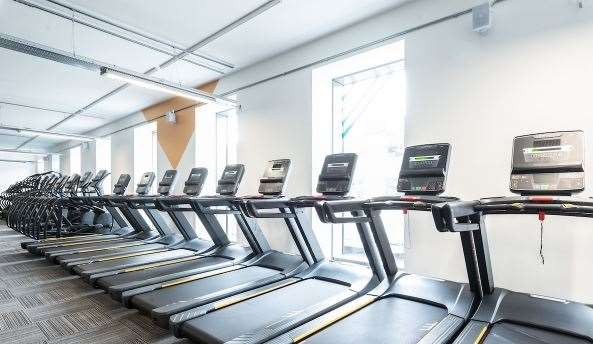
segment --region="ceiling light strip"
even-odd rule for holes
[[[0,152],[12,153],[27,154],[36,155],[40,155],[44,156],[52,153],[35,151],[27,150],[14,149],[6,148],[0,148]]]
[[[146,88],[193,100],[204,103],[216,103],[236,107],[237,103],[231,99],[214,96],[208,93],[199,90],[178,85],[169,82],[165,80],[147,76],[142,74],[126,71],[119,70],[107,67],[101,67],[101,75],[113,79],[122,81]]]
[[[27,128],[14,127],[8,126],[0,126],[0,130],[4,130],[13,131],[21,134],[25,134],[56,138],[72,140],[81,141],[93,141],[97,139],[97,138],[90,136],[81,135],[66,133],[55,132],[53,131],[39,130]]]
[[[192,52],[204,46],[228,32],[235,29],[242,24],[253,19],[254,18],[280,3],[280,0],[271,0],[226,26],[187,49],[176,56],[169,59],[157,67],[153,67],[144,73],[146,75],[153,73],[177,61],[181,58],[187,56],[187,52]],[[125,84],[96,99],[71,115],[61,120],[49,127],[49,130],[53,129],[65,122],[75,117],[76,115],[93,107],[105,100],[127,88],[129,84]],[[36,138],[33,137],[20,144],[17,148],[22,148]],[[0,33],[0,37],[7,36]],[[0,47],[3,46],[1,40],[0,41]],[[9,44],[6,46],[10,49]],[[18,51],[20,50],[12,49]]]

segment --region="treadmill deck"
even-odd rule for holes
[[[182,325],[182,332],[191,339],[200,343],[223,343],[245,334],[256,333],[263,328],[282,319],[283,317],[295,314],[308,307],[331,298],[348,290],[348,286],[338,284],[315,279],[307,279],[296,283],[230,306],[188,321]]]

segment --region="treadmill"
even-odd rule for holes
[[[143,251],[126,252],[126,249],[117,250],[114,255],[94,257],[87,260],[79,260],[68,263],[64,260],[63,265],[80,275],[87,281],[93,284],[97,278],[114,274],[122,270],[133,268],[147,264],[153,264],[174,259],[186,258],[210,250],[213,245],[212,241],[201,239],[195,235],[195,231],[183,213],[177,209],[170,208],[165,210],[180,233],[170,234],[153,242],[164,245],[160,248]],[[172,184],[173,175],[169,173],[169,179],[166,173],[159,187],[160,196],[140,196],[128,198],[127,202],[130,207],[136,209],[156,209],[164,211],[157,205],[159,201],[178,196],[168,196],[168,192]],[[197,196],[203,187],[208,171],[204,168],[193,168],[185,184],[184,190],[188,196]]]
[[[141,241],[145,245],[137,245],[112,249],[105,251],[93,251],[78,253],[55,254],[52,256],[54,260],[70,271],[82,275],[85,280],[87,276],[82,273],[88,269],[91,271],[98,262],[104,262],[103,265],[109,266],[116,263],[123,258],[164,251],[169,247],[178,243],[182,240],[182,236],[172,231],[164,220],[154,206],[148,205],[159,197],[167,197],[178,173],[174,170],[166,170],[158,188],[158,195],[144,196],[131,196],[121,199],[116,202],[122,204],[130,209],[145,212],[150,221],[154,224],[160,235],[158,237]],[[186,220],[182,224],[186,227],[179,230],[187,230],[190,224]],[[176,225],[179,223],[174,221]],[[176,214],[169,214],[173,216]]]
[[[481,233],[470,231],[462,233],[460,237],[466,260],[469,284],[454,282],[407,273],[398,270],[381,215],[388,211],[415,211],[430,212],[433,205],[458,199],[451,197],[439,196],[445,189],[451,145],[445,143],[439,143],[405,147],[397,188],[404,195],[379,197],[364,201],[329,201],[324,204],[325,218],[330,223],[346,223],[369,222],[375,244],[379,249],[386,278],[375,288],[353,301],[297,328],[272,339],[271,343],[450,343],[468,320],[480,297],[480,289],[472,247],[474,235],[480,237]],[[365,213],[361,216],[338,217],[338,214],[362,208]]]
[[[125,300],[129,300],[133,295],[156,288],[156,284],[175,279],[183,278],[219,268],[241,263],[264,251],[269,250],[269,246],[257,224],[250,222],[244,217],[235,204],[236,199],[235,195],[244,173],[244,166],[237,164],[226,166],[218,183],[217,190],[219,195],[215,196],[192,197],[182,196],[163,198],[158,200],[159,208],[171,211],[195,211],[199,219],[211,238],[213,246],[209,250],[198,252],[191,256],[140,265],[130,268],[124,268],[110,271],[93,276],[98,286],[109,291],[114,299],[120,300],[125,292]],[[218,220],[216,215],[230,215],[234,216],[248,243],[248,247],[230,242]],[[197,238],[197,232],[188,233],[187,243],[191,245],[192,241],[201,239]],[[201,172],[192,172],[190,180],[195,179],[194,175]],[[189,184],[186,188],[195,188]]]
[[[434,208],[434,219],[440,231],[460,232],[476,227],[485,228],[483,216],[494,214],[529,214],[543,223],[547,215],[579,217],[593,217],[593,200],[571,197],[573,193],[583,191],[585,180],[583,165],[584,157],[584,141],[582,131],[562,131],[519,136],[514,139],[510,185],[510,191],[521,196],[488,198],[469,202],[451,202]],[[472,318],[455,342],[456,344],[475,343],[493,344],[512,343],[543,344],[550,343],[576,344],[593,343],[593,306],[545,296],[517,292],[494,287],[487,243],[483,242],[483,259],[479,260],[484,297]]]
[[[258,241],[260,247],[250,259],[221,268],[207,271],[150,285],[145,287],[129,290],[122,293],[122,301],[125,306],[138,308],[142,313],[151,314],[160,326],[167,327],[171,315],[200,306],[209,304],[227,297],[245,292],[257,293],[264,289],[274,289],[286,283],[286,279],[293,276],[314,264],[301,232],[293,218],[285,218],[290,235],[298,249],[300,254],[296,255],[282,252],[271,249],[266,242]],[[291,164],[289,159],[270,160],[260,181],[259,189],[260,195],[243,197],[231,200],[235,205],[235,209],[242,209],[246,202],[253,200],[260,202],[284,202],[288,199],[282,195],[289,173]],[[281,211],[288,213],[289,209],[285,206]]]
[[[36,248],[40,253],[46,256],[47,260],[54,261],[54,257],[72,254],[91,252],[106,251],[124,247],[144,245],[144,240],[156,239],[162,235],[162,229],[159,231],[158,223],[146,212],[147,217],[152,221],[156,230],[148,224],[143,216],[138,210],[129,208],[125,202],[125,199],[130,196],[115,196],[105,196],[111,205],[118,208],[122,213],[126,219],[135,229],[134,233],[122,237],[103,239],[99,238],[95,239],[91,238],[87,241],[72,243],[43,245]],[[149,191],[150,187],[154,181],[154,173],[148,172],[143,174],[137,188],[137,194],[143,195]]]
[[[277,217],[294,220],[306,239],[306,243],[314,263],[307,269],[271,287],[260,288],[199,307],[170,318],[174,333],[201,343],[220,343],[227,342],[260,343],[274,338],[357,298],[375,288],[383,278],[380,266],[380,259],[367,224],[363,222],[355,223],[371,269],[354,264],[345,264],[325,259],[308,223],[304,221],[304,210],[308,208],[318,209],[327,200],[343,200],[345,193],[349,190],[357,158],[355,154],[345,153],[326,156],[320,176],[317,190],[322,196],[311,196],[299,197],[284,201],[268,202],[248,201],[246,205],[251,216],[258,217]],[[360,211],[352,210],[353,216],[361,216]],[[288,208],[289,212],[271,211]]]

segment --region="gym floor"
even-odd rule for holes
[[[135,310],[128,309],[112,299],[101,290],[92,288],[77,276],[70,275],[58,265],[51,264],[44,259],[23,251],[19,243],[28,239],[0,223],[0,343],[99,343],[103,344],[116,343],[190,343],[171,336],[167,331],[155,326],[149,318],[142,316]]]

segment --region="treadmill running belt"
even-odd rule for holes
[[[164,246],[161,244],[145,244],[143,245],[133,246],[120,248],[111,250],[86,252],[73,254],[69,254],[59,255],[55,257],[55,260],[61,263],[65,263],[76,260],[81,259],[86,259],[98,256],[105,255],[105,256],[119,254],[125,254],[143,251],[148,250],[157,249]]]
[[[323,330],[305,340],[304,343],[338,343],[342,344],[367,343],[417,343],[437,323],[444,319],[448,314],[447,310],[440,307],[393,297],[389,297],[373,303],[355,313]]]
[[[124,258],[92,263],[80,265],[74,268],[74,271],[79,274],[84,275],[91,273],[96,273],[109,270],[113,270],[121,268],[137,266],[139,265],[159,262],[168,259],[175,259],[195,255],[195,251],[179,249],[155,253],[152,253]],[[127,253],[123,253],[124,256]]]
[[[205,257],[189,261],[160,266],[147,269],[130,272],[122,273],[115,275],[103,277],[97,280],[97,284],[103,288],[106,289],[113,286],[125,284],[137,281],[144,281],[159,276],[177,273],[211,265],[224,263],[229,261],[229,259],[221,257]]]
[[[138,242],[134,240],[122,240],[120,241],[106,241],[91,243],[77,245],[54,247],[50,247],[43,250],[45,255],[52,253],[60,251],[74,251],[90,249],[116,247],[122,245],[127,245]]]
[[[252,266],[210,277],[182,284],[167,288],[157,290],[143,294],[137,295],[132,298],[131,304],[140,310],[145,312],[149,312],[154,309],[160,307],[182,300],[188,300],[208,294],[240,284],[265,278],[279,273],[279,271],[272,269],[256,266]]]
[[[182,331],[189,338],[200,343],[223,343],[244,334],[252,333],[265,326],[277,321],[288,314],[293,314],[307,307],[335,296],[349,289],[347,286],[337,284],[314,279],[308,279],[297,283],[268,293],[263,295],[219,310],[189,321],[182,325]],[[330,341],[325,343],[334,343]]]
[[[500,323],[493,326],[483,343],[486,344],[509,344],[513,343],[532,344],[556,344],[560,343],[565,344],[591,344],[591,342],[587,340],[555,332],[540,329],[532,327],[508,323]]]

